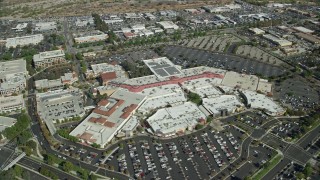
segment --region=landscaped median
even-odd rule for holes
[[[252,176],[252,180],[258,180],[262,179],[265,175],[279,163],[283,157],[283,155],[282,154],[278,154],[275,156],[263,166],[263,168],[261,169]]]

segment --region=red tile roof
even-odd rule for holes
[[[93,135],[93,134],[85,132],[81,135],[78,135],[78,138],[88,141],[92,142],[96,142],[98,140],[94,139],[91,139]]]
[[[129,116],[132,112],[133,111],[137,108],[138,105],[136,104],[131,104],[131,105],[124,108],[123,111],[124,113],[119,117],[125,119],[129,117]]]
[[[91,117],[88,121],[93,123],[97,123],[102,124],[106,122],[108,120],[104,118],[101,118],[103,117],[97,118]]]
[[[111,128],[115,126],[115,123],[108,121],[107,120],[104,124],[104,126]]]
[[[124,100],[118,100],[118,102],[111,108],[107,111],[102,110],[98,108],[96,108],[92,111],[95,113],[106,116],[109,116],[116,111],[116,110],[120,105],[124,103]]]
[[[113,79],[117,78],[116,73],[114,72],[104,72],[106,73],[102,73],[101,76],[102,81],[105,82],[109,81]]]
[[[109,101],[106,99],[101,100],[98,104],[98,106],[105,106],[109,104]]]

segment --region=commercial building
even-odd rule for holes
[[[244,105],[241,103],[237,96],[233,95],[221,95],[221,96],[213,98],[206,98],[202,99],[202,105],[209,113],[215,117],[220,116],[226,116],[230,114],[237,112],[235,111],[240,111]]]
[[[144,13],[144,17],[145,15],[146,19],[151,20],[155,20],[156,18],[157,17],[150,13]]]
[[[74,88],[73,89],[59,90],[49,92],[41,93],[37,93],[36,97],[37,103],[37,112],[40,118],[47,124],[48,128],[53,135],[56,129],[53,124],[59,120],[60,121],[78,116],[82,117],[84,114],[84,105],[83,94],[81,90]]]
[[[0,117],[0,133],[6,129],[6,128],[11,127],[18,121],[14,118],[1,116]]]
[[[125,136],[125,137],[129,137],[133,136],[133,134],[139,124],[139,120],[138,120],[137,116],[131,116],[131,117],[123,127],[122,126],[121,132],[123,132]]]
[[[38,22],[40,23],[35,23],[35,29],[33,30],[41,32],[48,31],[52,31],[57,30],[57,26],[56,22]]]
[[[89,43],[101,41],[106,41],[104,40],[108,39],[108,34],[106,34],[100,31],[94,31],[87,33],[73,34],[75,43],[81,44],[82,43]]]
[[[20,93],[20,91],[24,90],[26,86],[26,77],[28,76],[28,72],[26,68],[26,62],[23,58],[18,60],[14,60],[5,62],[0,62],[0,96],[3,95],[7,96],[12,94],[15,93]]]
[[[35,81],[35,86],[37,90],[52,91],[56,90],[61,89],[64,87],[61,81],[61,79],[50,80],[46,79],[41,79],[43,80],[39,80]]]
[[[244,89],[254,91],[256,90],[259,82],[259,78],[257,76],[244,74],[237,73],[237,72],[230,71],[228,72],[227,72],[222,82],[222,85],[231,87],[239,89]]]
[[[163,78],[167,77],[174,76],[181,74],[181,71],[166,57],[159,57],[161,58],[156,58],[152,59],[144,60],[143,61],[158,78]]]
[[[11,29],[14,30],[17,32],[22,32],[24,28],[25,29],[27,27],[28,23],[21,23],[17,24],[17,26]]]
[[[52,91],[64,88],[64,85],[68,84],[72,84],[77,81],[78,81],[78,77],[76,73],[74,72],[70,73],[66,73],[58,79],[51,80],[45,79],[35,81],[35,86],[37,90]]]
[[[292,44],[292,42],[285,39],[274,36],[269,34],[266,34],[262,36],[264,37],[264,38],[272,42],[273,43],[282,47],[287,46],[291,46]]]
[[[23,95],[16,95],[18,96],[14,96],[4,97],[0,96],[0,113],[6,113],[21,110],[25,109],[25,105],[23,97]]]
[[[125,13],[125,15],[124,15],[126,19],[140,19],[141,17],[139,14],[135,13]]]
[[[11,38],[6,39],[6,47],[8,48],[12,47],[14,48],[18,46],[24,46],[31,45],[29,44],[35,45],[41,42],[44,38],[42,34],[36,34],[34,35],[26,36]]]
[[[309,34],[314,33],[314,31],[306,28],[304,27],[298,26],[300,27],[295,27],[291,28],[301,33],[304,33]]]
[[[162,137],[169,137],[174,135],[183,133],[187,130],[193,130],[197,124],[201,121],[205,120],[206,118],[205,114],[201,111],[199,109],[196,105],[190,102],[189,102],[184,103],[184,104],[168,108],[161,109],[159,110],[153,115],[147,119],[147,122],[152,129],[155,135]]]
[[[56,64],[65,63],[66,63],[65,54],[63,50],[53,50],[55,51],[50,51],[42,52],[33,56],[33,61],[36,68],[42,68],[52,66]]]
[[[314,35],[302,33],[296,33],[295,35],[299,38],[300,38],[314,44],[320,44],[320,37]]]
[[[209,98],[216,97],[222,95],[222,92],[214,86],[220,85],[222,81],[222,79],[218,78],[201,78],[197,79],[186,81],[180,84],[183,86],[181,87],[189,91],[196,93],[201,97],[203,98],[207,97]]]
[[[94,25],[94,20],[92,16],[87,16],[89,17],[81,17],[76,19],[75,24],[77,27],[84,27],[90,25]]]
[[[220,6],[216,6],[210,5],[201,7],[203,8],[203,9],[210,13],[217,13],[228,12],[234,10],[241,9],[241,5],[237,4],[229,4],[231,5]]]
[[[187,101],[187,99],[184,94],[183,90],[179,85],[175,84],[171,84],[167,85],[163,85],[163,86],[147,88],[140,92],[136,92],[139,94],[147,96],[145,101],[138,110],[138,112],[139,112],[146,115],[154,110],[165,107],[169,105],[174,106],[182,104]]]
[[[271,116],[280,116],[282,115],[287,111],[279,105],[270,98],[263,94],[260,94],[252,91],[244,90],[242,91],[240,91],[240,93],[245,100],[246,106],[250,108],[258,109],[262,110],[267,114]]]
[[[158,24],[165,30],[171,30],[169,29],[174,30],[180,29],[179,28],[179,26],[178,26],[171,21],[161,21],[156,23]]]
[[[120,81],[124,81],[128,79],[126,73],[120,65],[114,64],[116,65],[106,63],[103,63],[99,64],[95,64],[91,65],[91,70],[87,70],[86,74],[86,78],[93,78],[100,77],[101,79],[102,84],[104,85],[108,84],[109,81],[114,79],[118,79]]]
[[[250,31],[257,35],[264,34],[265,34],[265,31],[261,29],[257,28],[249,28],[249,32]]]
[[[77,137],[84,143],[91,144],[95,143],[103,147],[109,143],[128,121],[135,112],[138,107],[142,104],[145,99],[145,96],[121,90],[118,90],[110,96],[110,98],[100,101],[97,106],[90,115],[77,126],[70,134],[71,135]]]
[[[172,10],[163,10],[159,12],[161,16],[174,17],[178,16],[177,15],[177,12]]]

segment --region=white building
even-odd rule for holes
[[[17,24],[18,25],[14,28],[11,29],[14,30],[17,32],[22,32],[24,28],[25,29],[27,27],[28,23],[21,23]]]
[[[166,30],[171,29],[175,30],[179,29],[179,26],[178,26],[171,21],[161,21],[156,23],[159,24],[162,28]]]
[[[285,39],[274,36],[270,34],[267,34],[263,35],[263,37],[272,42],[282,47],[289,46],[293,45],[292,44],[292,42]]]
[[[101,41],[104,41],[108,39],[108,34],[106,34],[102,33],[102,34],[91,35],[85,36],[76,37],[74,38],[75,42],[79,44],[84,43],[89,43]]]
[[[61,89],[64,87],[61,81],[61,79],[50,80],[46,79],[41,79],[43,80],[38,80],[34,82],[35,84],[36,89],[39,90],[46,90],[51,91]]]
[[[87,16],[89,17],[81,17],[76,19],[75,24],[77,27],[84,27],[90,25],[94,25],[94,20],[92,16]]]
[[[23,95],[16,95],[18,96],[14,96],[4,97],[0,96],[0,113],[6,113],[25,109],[25,105],[23,97]]]
[[[42,34],[34,34],[36,35],[25,36],[12,38],[8,38],[6,41],[6,47],[8,48],[12,47],[14,48],[18,46],[18,45],[21,46],[26,46],[31,44],[35,45],[41,42],[44,38]]]
[[[20,93],[20,91],[24,90],[26,86],[26,77],[28,76],[28,72],[26,68],[26,61],[22,59],[18,59],[20,60],[15,60],[4,62],[0,62],[0,96],[2,95],[6,95],[6,96],[10,95],[14,93]]]
[[[62,63],[66,63],[65,54],[63,50],[53,50],[55,51],[50,51],[42,52],[33,56],[33,61],[36,68],[41,68],[48,67],[53,65]]]
[[[221,95],[221,96],[213,98],[206,98],[202,99],[202,104],[205,109],[211,114],[214,116],[223,116],[228,115],[232,113],[234,113],[242,107],[244,106],[240,101],[237,96],[233,95]]]
[[[242,93],[241,94],[245,100],[247,106],[256,109],[260,109],[262,110],[267,114],[271,116],[280,116],[282,115],[287,111],[279,105],[270,98],[263,94],[261,94],[251,91],[245,90],[240,92]]]
[[[35,23],[35,29],[33,30],[41,32],[47,31],[50,31],[57,30],[57,26],[56,22],[37,22],[39,23]]]
[[[183,133],[187,130],[193,130],[195,127],[200,121],[201,120],[205,120],[206,118],[205,114],[201,111],[199,109],[196,105],[190,102],[189,102],[184,103],[184,104],[168,108],[161,109],[159,110],[153,115],[147,119],[148,124],[150,125],[155,135],[163,137],[169,137],[177,134],[178,133]]]
[[[250,31],[257,35],[264,34],[265,34],[265,31],[261,29],[257,28],[249,28],[249,32]]]
[[[108,99],[105,99],[99,102],[98,105],[89,116],[78,125],[70,134],[71,135],[79,138],[83,142],[89,144],[95,143],[103,147],[109,143],[128,121],[133,114],[134,114],[136,109],[144,102],[145,96],[136,94],[121,90],[114,92]]]
[[[305,33],[309,34],[314,33],[314,31],[306,28],[304,27],[298,26],[300,27],[293,27],[292,29],[296,30],[297,31],[303,33]]]

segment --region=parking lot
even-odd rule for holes
[[[261,62],[257,61],[229,55],[216,53],[212,53],[207,51],[177,46],[167,46],[164,51],[166,56],[170,58],[174,63],[183,66],[184,68],[198,66],[208,66],[218,68],[240,72],[250,74],[259,74],[266,77],[274,76],[278,76],[286,72],[286,70],[276,66]]]
[[[145,49],[145,50],[134,51],[128,52],[122,54],[118,54],[112,55],[108,57],[99,57],[91,59],[88,59],[88,64],[93,64],[106,63],[110,62],[115,61],[119,63],[126,61],[130,61],[131,62],[144,60],[154,58],[159,57],[153,50],[149,49]]]
[[[236,53],[237,55],[246,56],[252,59],[254,59],[265,63],[272,64],[278,66],[280,66],[284,64],[281,60],[273,56],[258,48],[253,46],[246,45],[242,45],[237,48]]]
[[[291,118],[289,122],[283,122],[283,121],[272,129],[272,133],[273,133],[280,137],[284,139],[290,138],[291,139],[297,138],[297,136],[301,133],[300,130],[299,122],[296,122],[293,120]]]
[[[290,78],[282,82],[277,82],[275,85],[274,92],[274,96],[278,98],[282,103],[296,110],[299,109],[305,110],[316,106],[319,104],[319,96],[317,91],[309,85],[311,84],[306,81],[306,80],[299,77],[293,77],[295,78]]]
[[[138,137],[123,144],[123,148],[118,150],[106,163],[106,167],[112,166],[116,170],[123,173],[128,173],[134,178],[144,177],[147,179],[157,178],[164,179],[206,179],[218,172],[239,156],[241,140],[241,133],[233,127],[229,127],[222,132],[216,132],[207,128],[200,132],[195,133],[191,135],[176,138],[169,140],[160,140],[143,137]]]
[[[189,40],[184,40],[180,45],[188,47],[190,47],[207,50],[212,51],[225,52],[229,46],[233,43],[239,42],[242,40],[237,37],[233,36],[230,34],[226,34],[222,35],[217,35],[201,37]]]

